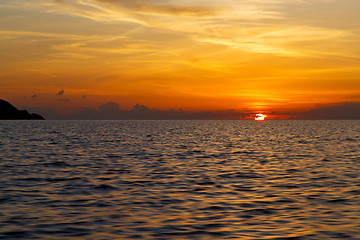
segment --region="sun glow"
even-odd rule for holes
[[[256,114],[255,119],[257,121],[264,121],[265,119],[265,115],[261,114]]]
[[[90,117],[83,108],[95,109],[107,103],[118,103],[121,110],[129,110],[138,103],[155,110],[180,109],[194,113],[194,118],[236,118],[254,120],[256,113],[264,113],[264,120],[307,118],[323,118],[338,115],[343,119],[345,115],[340,111],[336,111],[331,107],[347,103],[356,105],[360,102],[359,13],[360,0],[314,0],[310,1],[268,0],[207,0],[195,1],[155,0],[151,1],[141,0],[67,0],[38,0],[35,5],[29,0],[0,1],[0,98],[8,100],[17,107],[40,108],[49,110],[49,116],[71,115],[81,110],[81,117]],[[357,111],[351,109],[350,104],[348,108],[355,119]],[[192,118],[184,113],[173,113],[174,117],[182,115]],[[308,112],[319,107],[327,112],[320,111]],[[160,112],[154,111],[160,118],[166,117]],[[92,112],[91,118],[97,118],[97,112]],[[62,88],[66,92],[56,95]]]

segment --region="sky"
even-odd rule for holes
[[[278,117],[293,118],[299,112],[310,112],[319,108],[336,109],[336,106],[360,106],[360,1],[354,0],[137,0],[1,0],[0,8],[0,98],[9,101],[17,107],[26,107],[30,109],[48,109],[61,115],[80,113],[90,109],[97,111],[106,104],[114,103],[123,111],[131,111],[136,105],[161,111],[175,109],[180,111],[215,112],[233,111],[250,114],[261,112]]]

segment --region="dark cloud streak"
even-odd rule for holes
[[[244,118],[250,114],[238,112],[233,110],[226,111],[206,112],[187,112],[180,109],[178,110],[171,109],[169,110],[161,110],[148,108],[146,105],[137,104],[130,110],[122,110],[117,103],[111,102],[107,103],[98,107],[98,109],[84,108],[79,112],[75,113],[71,118],[76,119],[82,119],[105,120],[174,120],[197,119],[237,119]]]
[[[344,103],[340,103],[328,106],[321,106],[317,107],[305,112],[301,113],[299,119],[322,119],[343,120],[351,120],[360,119],[360,102],[346,102]]]
[[[47,119],[67,119],[90,120],[190,120],[213,119],[248,119],[254,117],[254,112],[243,112],[235,110],[219,111],[188,111],[169,109],[171,110],[163,110],[153,109],[141,104],[137,104],[130,110],[122,110],[117,103],[109,102],[100,106],[96,109],[84,107],[79,111],[71,114],[63,115],[57,113],[53,110],[49,108],[29,108],[23,107],[28,110],[39,113]],[[351,102],[349,103],[340,103],[329,106],[320,106],[304,112],[276,112],[270,113],[274,118],[272,119],[287,119],[285,118],[304,120],[316,120],[320,119],[327,120],[360,120],[360,102]]]

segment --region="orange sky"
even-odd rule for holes
[[[75,111],[81,107],[93,108],[110,101],[117,102],[122,109],[130,109],[136,102],[157,109],[181,108],[185,110],[205,110],[288,111],[309,109],[319,104],[360,101],[360,0],[309,0],[299,1],[277,0],[131,0],[1,0],[0,5],[0,98],[8,100],[18,107],[49,107],[61,112]],[[63,95],[55,95],[63,89]]]

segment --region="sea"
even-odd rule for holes
[[[249,120],[145,121],[69,121],[0,121],[0,239],[196,239],[258,239],[295,240],[360,239],[360,120],[314,120],[268,120],[260,122]]]

